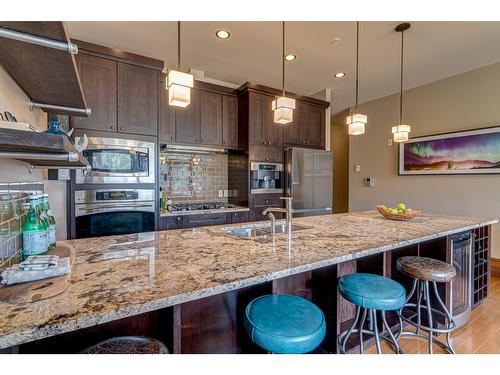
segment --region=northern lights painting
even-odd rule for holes
[[[500,173],[500,127],[490,128],[452,133],[411,139],[399,145],[399,174],[409,175],[430,174],[471,174]]]

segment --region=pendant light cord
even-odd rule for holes
[[[356,74],[355,91],[356,93],[355,112],[358,113],[358,78],[359,58],[359,21],[357,21],[356,24]]]
[[[181,63],[181,21],[178,21],[177,26],[177,37],[178,51],[177,70],[180,71]]]
[[[403,72],[404,52],[404,31],[405,30],[401,31],[401,58],[400,65],[401,63],[400,71],[401,75],[400,80],[400,108],[399,125],[402,125],[403,111]]]
[[[285,95],[285,21],[283,21],[282,24],[282,70],[282,84],[283,98]]]

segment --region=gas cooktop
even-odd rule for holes
[[[235,205],[223,202],[211,202],[209,203],[192,203],[176,204],[172,204],[167,207],[169,211],[183,211],[204,210],[220,209],[229,208],[233,208]]]

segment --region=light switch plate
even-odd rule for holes
[[[356,172],[360,172],[360,165],[355,165],[354,168],[355,173]]]
[[[392,146],[393,142],[393,140],[392,139],[388,139],[387,141],[387,145],[390,146]]]

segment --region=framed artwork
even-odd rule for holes
[[[464,131],[412,138],[405,142],[399,144],[399,158],[398,175],[428,175],[459,174],[500,174],[500,126],[495,127]]]

